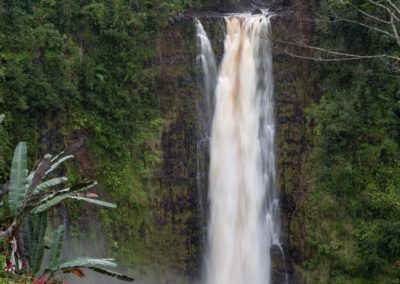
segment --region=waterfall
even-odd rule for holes
[[[204,120],[205,120],[202,126],[204,135],[208,138],[210,134],[211,124],[213,115],[214,103],[214,92],[216,84],[217,74],[217,70],[215,56],[209,39],[205,31],[203,26],[199,20],[196,20],[196,26],[199,49],[201,52],[197,58],[198,62],[202,69],[202,79],[203,85],[202,92],[204,97],[203,100],[205,104],[204,108],[206,116]]]
[[[271,282],[271,247],[275,245],[280,248],[279,207],[275,189],[275,153],[274,146],[275,128],[273,94],[272,59],[269,37],[270,33],[270,18],[269,14],[259,15],[242,14],[226,16],[226,33],[223,58],[217,76],[213,73],[215,61],[210,42],[201,23],[197,20],[197,32],[200,39],[201,52],[200,56],[204,83],[203,91],[208,99],[208,104],[215,107],[209,114],[212,119],[210,143],[209,195],[210,208],[208,230],[208,249],[206,257],[206,284],[265,284]]]
[[[196,183],[198,202],[202,228],[201,233],[202,243],[202,247],[205,247],[206,237],[206,230],[203,225],[207,219],[207,216],[205,208],[207,203],[204,197],[206,195],[207,189],[209,154],[209,141],[214,105],[214,92],[216,84],[217,74],[217,69],[215,57],[210,41],[200,21],[196,19],[197,41],[200,53],[197,57],[197,62],[203,72],[200,73],[201,77],[199,81],[202,87],[202,91],[203,97],[198,100],[197,113],[199,127],[198,127],[196,151]]]

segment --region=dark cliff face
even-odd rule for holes
[[[303,166],[309,151],[306,133],[307,127],[306,123],[305,108],[309,104],[314,92],[314,84],[310,75],[311,65],[310,61],[288,57],[278,49],[274,49],[274,58],[275,94],[276,102],[277,132],[276,136],[278,157],[277,168],[278,187],[282,216],[282,227],[284,239],[284,248],[287,259],[287,266],[292,279],[290,283],[301,283],[302,262],[305,256],[304,237],[305,231],[304,216],[307,197],[307,186],[303,179],[304,173]],[[308,41],[311,36],[311,24],[305,20],[312,7],[305,5],[298,5],[302,10],[297,9],[278,18],[273,23],[274,39],[278,41],[290,39],[291,34]]]
[[[161,138],[162,156],[162,165],[159,171],[160,192],[157,216],[160,231],[163,235],[163,244],[161,253],[169,257],[171,267],[180,273],[193,278],[197,278],[199,263],[199,246],[201,238],[201,221],[198,208],[198,200],[196,188],[196,130],[197,125],[196,116],[196,98],[200,95],[197,82],[195,28],[193,23],[185,21],[185,24],[172,26],[165,29],[157,42],[158,55],[161,65],[161,70],[158,85],[161,113],[165,122]]]
[[[192,283],[201,278],[207,219],[207,146],[199,146],[199,140],[205,137],[199,118],[202,114],[202,97],[199,85],[199,68],[196,61],[197,52],[196,35],[194,20],[187,18],[167,23],[156,39],[159,70],[156,84],[157,95],[159,99],[159,110],[163,122],[159,140],[154,142],[158,151],[160,162],[154,167],[152,175],[146,185],[147,200],[140,209],[133,208],[131,214],[121,210],[124,218],[136,218],[129,236],[120,236],[120,232],[113,232],[113,238],[118,241],[121,263],[126,267],[133,267],[134,275],[148,275],[154,283]],[[279,254],[274,259],[275,274],[274,278],[278,284],[282,270],[287,269],[291,278],[291,283],[299,283],[303,260],[305,256],[303,216],[307,198],[307,186],[302,179],[304,162],[307,156],[306,125],[304,110],[313,95],[313,83],[307,72],[312,66],[307,62],[288,57],[274,48],[274,68],[277,127],[277,155],[278,190],[281,198],[282,224],[284,238],[285,264]],[[272,23],[274,40],[285,39],[288,31],[306,39],[311,36],[310,24],[302,20],[312,8],[301,1],[293,1],[293,8],[287,7],[284,1],[262,1],[262,7],[270,7],[271,11],[279,13]],[[218,62],[223,54],[224,26],[222,18],[207,18],[207,12],[200,12],[205,16],[202,22],[211,40]],[[83,146],[76,155],[79,165],[79,171],[82,176],[96,177],[96,168],[90,158],[90,147]],[[249,5],[244,1],[240,5],[222,4],[218,6],[217,12],[240,10]],[[51,139],[52,132],[45,125],[41,135],[42,139]],[[85,137],[84,132],[68,139],[72,141]],[[297,7],[303,7],[301,11]]]
[[[71,236],[83,234],[90,246],[85,243],[81,247],[87,246],[88,255],[102,257],[115,256],[122,265],[142,274],[155,274],[153,283],[192,283],[200,277],[207,219],[207,146],[199,150],[198,143],[202,135],[198,119],[201,108],[201,95],[196,61],[197,51],[194,19],[178,18],[166,24],[154,40],[157,44],[157,59],[152,67],[158,71],[156,87],[162,124],[161,134],[156,138],[143,138],[145,144],[152,144],[160,161],[153,168],[149,178],[140,177],[133,168],[142,160],[140,153],[120,153],[133,160],[117,167],[119,158],[104,153],[90,143],[90,138],[96,134],[84,131],[86,120],[72,123],[69,112],[50,113],[40,120],[34,146],[40,148],[38,156],[48,152],[56,153],[77,140],[84,140],[84,144],[75,154],[77,165],[70,165],[67,172],[73,180],[80,178],[98,179],[102,186],[97,190],[101,196],[111,200],[119,196],[119,209],[105,212],[97,208],[71,207]],[[307,186],[302,178],[304,172],[303,165],[308,153],[304,110],[314,94],[312,79],[308,75],[311,65],[307,62],[287,57],[276,49],[274,53],[274,67],[277,120],[278,178],[281,201],[282,218],[287,266],[292,275],[301,270],[302,262],[305,256],[303,215],[307,199]],[[208,5],[204,11],[191,11],[205,16],[203,23],[210,37],[218,60],[222,57],[224,35],[222,18],[207,18],[207,12],[220,13],[266,8],[278,14],[273,21],[274,39],[281,39],[287,36],[287,31],[307,40],[311,36],[310,23],[304,20],[311,10],[312,2],[303,0],[273,0],[269,1],[255,0],[220,0]],[[277,260],[276,269],[283,269],[282,260]],[[196,178],[201,168],[201,182]]]
[[[276,12],[286,8],[291,4],[291,0],[221,0],[217,1],[210,1],[213,3],[204,4],[205,8],[214,11],[222,13],[246,11],[258,9],[269,9]]]
[[[207,173],[208,147],[201,119],[203,113],[202,96],[200,88],[200,78],[199,67],[196,59],[198,50],[197,46],[195,24],[193,19],[187,20],[168,25],[157,40],[159,61],[161,66],[158,86],[161,113],[164,120],[164,125],[161,137],[162,157],[162,162],[155,179],[160,183],[161,193],[156,213],[160,231],[163,235],[162,253],[169,257],[170,261],[169,265],[180,274],[187,276],[191,283],[201,278],[204,244],[206,232],[207,214]],[[221,57],[223,50],[223,32],[219,20],[207,20],[204,24],[212,36],[217,54]]]
[[[206,219],[199,208],[206,205],[204,194],[200,195],[196,188],[196,148],[198,136],[196,105],[201,97],[196,66],[196,42],[193,20],[183,20],[167,27],[159,42],[161,69],[161,79],[159,84],[161,108],[167,122],[162,138],[163,152],[163,168],[161,176],[162,188],[163,215],[168,221],[163,225],[176,232],[166,237],[180,247],[179,257],[173,260],[176,266],[189,274],[197,275],[201,266],[202,242]],[[286,266],[291,278],[291,283],[299,283],[305,249],[303,243],[304,229],[303,218],[305,202],[307,198],[307,187],[302,178],[303,172],[303,165],[308,153],[306,138],[306,122],[304,110],[313,96],[314,90],[308,71],[311,67],[310,62],[285,56],[279,49],[274,49],[274,68],[277,126],[277,144],[278,160],[277,165],[279,193],[281,198],[282,226],[286,264],[278,257],[274,266],[280,273]],[[268,6],[273,11],[278,11],[278,16],[273,19],[273,37],[276,41],[287,39],[292,34],[307,40],[311,37],[312,26],[305,20],[311,12],[312,4],[307,5],[301,1],[293,1],[291,9],[285,1],[261,1],[264,7]],[[209,19],[205,16],[203,23],[213,45],[217,58],[221,58],[223,51],[223,28],[222,19]],[[232,11],[234,6],[226,2],[218,6],[217,12]],[[244,1],[235,7],[247,7]],[[277,282],[280,276],[278,272],[274,278]]]

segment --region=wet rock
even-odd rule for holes
[[[168,22],[170,25],[174,25],[175,23],[174,17],[169,17]]]
[[[263,14],[262,10],[260,9],[257,9],[253,10],[254,11],[250,14],[253,15],[258,15]]]
[[[180,13],[174,16],[170,17],[169,17],[168,21],[170,25],[173,25],[181,23],[185,18],[186,17],[182,14]]]
[[[272,262],[272,283],[287,283],[287,279],[288,277],[286,264],[284,252],[282,248],[278,245],[273,245],[270,250]]]

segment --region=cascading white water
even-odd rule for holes
[[[208,175],[209,151],[209,141],[214,105],[214,93],[217,76],[217,69],[215,57],[210,41],[200,21],[196,19],[197,41],[200,53],[197,57],[198,64],[201,68],[202,93],[203,97],[198,100],[197,110],[198,118],[198,126],[196,152],[196,181],[197,193],[199,201],[199,211],[201,218],[201,224],[205,223],[207,219],[207,216],[205,208],[207,203],[204,197],[207,191]],[[204,227],[201,231],[203,247],[206,240],[206,231]]]
[[[275,159],[274,144],[275,128],[273,99],[272,59],[269,39],[270,27],[270,15],[252,15],[245,14],[225,17],[227,27],[224,56],[219,71],[214,95],[215,105],[213,114],[210,144],[209,198],[210,204],[210,217],[208,229],[208,249],[206,258],[207,284],[265,284],[270,282],[271,274],[271,261],[270,250],[273,244],[279,245],[279,217],[278,202],[275,191]],[[212,76],[208,67],[215,61],[209,41],[200,22],[197,22],[198,37],[203,38],[201,46],[205,89],[213,85]]]
[[[205,105],[203,108],[206,114],[205,123],[203,123],[203,132],[207,138],[210,134],[211,123],[213,115],[214,103],[214,92],[216,84],[217,69],[216,64],[215,56],[212,48],[211,43],[205,31],[203,26],[199,20],[196,20],[196,24],[198,43],[201,52],[197,58],[200,65],[202,69],[203,83],[203,87],[202,92],[204,96],[204,101]]]

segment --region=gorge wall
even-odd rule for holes
[[[356,54],[374,54],[388,51],[382,37],[351,23],[336,25],[323,18],[327,3],[323,1],[260,1],[259,5],[269,6],[278,15],[272,20],[274,48],[273,54],[277,127],[278,175],[278,190],[280,195],[285,254],[291,283],[368,283],[395,282],[399,275],[398,264],[400,248],[397,244],[400,234],[398,219],[398,183],[399,169],[397,161],[398,151],[398,127],[394,124],[400,116],[398,97],[399,82],[393,74],[388,74],[390,63],[383,61],[327,62],[319,63],[301,58],[313,57],[312,48],[296,48],[288,50],[298,57],[288,56],[284,43],[296,41],[302,45],[328,46],[328,49],[347,50]],[[175,48],[174,57],[185,54],[194,60],[195,52],[187,54],[180,43],[194,38],[194,30],[187,30],[192,21],[177,17],[166,30],[165,37],[171,29],[175,37],[166,38]],[[222,23],[214,17],[207,17],[207,13],[194,14],[201,17],[219,60],[222,53]],[[170,77],[170,85],[176,84],[185,74],[191,74],[195,68],[194,62],[187,58],[176,65],[188,68],[177,77]],[[213,6],[213,13],[228,12],[236,6],[225,2]],[[274,267],[276,272],[282,271],[284,266],[279,257],[275,257]],[[359,17],[355,10],[344,9],[350,16]],[[198,218],[198,228],[204,228],[204,218]],[[235,4],[239,11],[248,3]],[[390,50],[398,50],[397,46],[391,43]],[[322,21],[313,21],[313,17],[322,17]],[[192,258],[199,266],[201,259]],[[201,251],[201,242],[194,245]],[[189,92],[198,95],[198,90]],[[181,64],[187,60],[190,64]],[[190,116],[194,119],[194,111]]]
[[[148,277],[157,283],[191,283],[199,279],[202,272],[204,242],[207,220],[207,176],[207,159],[204,150],[199,154],[198,144],[202,130],[199,121],[201,110],[200,70],[196,60],[198,52],[193,14],[188,17],[177,17],[165,25],[157,38],[155,47],[158,73],[155,85],[158,109],[162,121],[159,134],[150,139],[146,138],[145,144],[158,156],[157,162],[149,165],[149,177],[140,181],[139,190],[131,186],[131,190],[141,193],[133,196],[140,198],[139,206],[132,213],[126,213],[131,203],[122,204],[121,211],[114,213],[101,212],[98,219],[111,219],[109,225],[93,226],[99,230],[107,230],[121,214],[136,220],[129,223],[128,236],[119,236],[118,230],[126,226],[123,222],[110,232],[103,242],[106,252],[116,252],[125,270],[141,275],[139,279]],[[286,265],[279,256],[274,258],[274,279],[280,279],[282,270],[287,269],[290,277],[290,283],[301,283],[302,265],[306,255],[304,240],[305,230],[304,217],[307,204],[307,185],[303,178],[303,166],[308,153],[306,133],[307,128],[304,110],[308,103],[315,98],[314,83],[310,74],[312,67],[310,62],[290,57],[274,48],[273,55],[277,128],[277,166],[278,190],[281,200],[282,228]],[[277,11],[277,16],[272,20],[273,36],[274,40],[283,40],[293,33],[307,40],[311,35],[311,24],[304,20],[313,7],[303,1],[267,3],[258,3],[270,7],[272,11]],[[230,3],[224,3],[214,6],[212,11],[199,12],[199,15],[212,42],[218,62],[223,55],[224,24],[221,18],[208,17],[207,13],[234,11],[246,7],[249,3],[243,3],[237,7]],[[91,176],[98,177],[99,170],[92,167],[85,157],[90,157],[90,145],[85,153],[78,156],[80,163],[80,172],[91,172]],[[203,183],[199,190],[196,178],[199,160],[201,164]],[[116,240],[118,248],[110,247],[106,239]],[[99,235],[94,232],[91,238],[98,241]],[[89,224],[85,222],[80,225],[82,229]],[[90,209],[92,215],[95,211]]]
[[[307,127],[304,110],[308,103],[315,98],[314,83],[310,74],[312,67],[308,61],[290,57],[274,48],[273,66],[275,81],[275,92],[276,104],[278,161],[277,165],[278,175],[278,187],[281,203],[285,253],[287,258],[289,272],[291,276],[291,283],[302,282],[296,273],[300,273],[302,269],[302,263],[306,253],[303,240],[305,232],[304,217],[304,208],[307,198],[307,185],[302,178],[304,161],[307,157],[308,148],[306,138]],[[186,173],[185,178],[191,180],[190,187],[186,187],[184,199],[190,197],[196,198],[190,206],[186,208],[195,222],[184,224],[189,232],[194,228],[195,240],[186,234],[187,241],[194,240],[192,252],[187,248],[185,253],[194,263],[197,273],[202,261],[198,253],[202,251],[201,233],[206,221],[203,216],[199,215],[199,203],[207,204],[205,199],[206,191],[202,195],[203,200],[199,200],[200,195],[196,191],[195,179],[196,163],[196,132],[202,131],[196,125],[200,96],[198,87],[199,81],[198,75],[199,71],[195,60],[197,51],[195,44],[194,24],[191,20],[182,18],[166,28],[160,41],[160,57],[162,65],[162,79],[160,86],[161,106],[166,108],[164,114],[172,113],[174,132],[164,132],[163,138],[174,144],[176,148],[172,147],[164,148],[164,157],[176,157],[183,152],[176,153],[184,140],[186,144],[184,152],[190,155],[183,160],[178,159],[164,160],[164,165],[175,168],[191,165],[191,173]],[[277,11],[277,16],[272,20],[273,34],[274,40],[284,40],[294,34],[307,40],[311,37],[312,25],[306,20],[311,14],[312,6],[299,1],[293,1],[289,7],[287,3],[260,3],[271,7],[272,11]],[[210,38],[219,61],[223,51],[223,28],[224,24],[221,18],[208,17],[206,12],[199,15]],[[171,185],[171,191],[180,194],[178,178]],[[172,202],[172,206],[185,207],[179,200],[169,197],[167,202]],[[278,256],[274,265],[278,272],[285,268]],[[233,11],[232,5],[223,5],[218,8],[224,11]],[[182,170],[171,174],[176,177],[182,178]],[[175,142],[175,137],[186,138]]]
[[[6,115],[0,126],[0,184],[8,182],[13,150],[20,140],[28,143],[29,169],[46,152],[54,154],[73,144],[82,144],[75,152],[75,161],[69,161],[59,174],[66,174],[71,184],[84,180],[97,179],[100,185],[94,190],[102,199],[116,202],[119,207],[111,211],[68,201],[61,209],[66,220],[50,218],[53,228],[62,221],[67,225],[66,254],[99,257],[115,257],[121,270],[149,283],[194,283],[199,279],[207,218],[207,159],[205,143],[201,141],[203,131],[199,83],[194,17],[201,18],[220,62],[223,51],[224,25],[219,18],[223,13],[259,7],[268,8],[277,14],[272,20],[274,49],[273,56],[277,129],[277,168],[286,266],[274,251],[275,278],[286,267],[293,283],[397,283],[400,276],[400,163],[398,159],[400,155],[400,87],[397,43],[385,9],[367,0],[354,1],[359,9],[346,5],[347,1],[265,0],[134,0],[36,1],[2,0],[0,6],[0,114]],[[332,56],[317,49],[298,47],[305,44],[362,55],[385,54],[368,60],[312,62],[301,58]],[[368,23],[377,19],[386,33],[353,22]],[[326,14],[346,16],[350,21],[332,21]],[[376,19],[366,16],[360,10],[374,14]],[[400,29],[398,19],[394,27]]]
[[[76,162],[72,162],[63,170],[73,182],[82,179],[97,179],[100,185],[96,190],[101,196],[118,204],[116,210],[106,210],[79,204],[69,204],[69,249],[95,257],[116,257],[122,270],[152,283],[192,283],[200,278],[204,237],[207,219],[207,194],[205,186],[198,190],[197,186],[199,123],[199,72],[196,60],[197,50],[193,15],[201,17],[219,61],[223,52],[223,21],[206,15],[240,10],[252,3],[274,10],[278,15],[272,20],[273,39],[283,39],[288,31],[306,39],[311,36],[311,24],[304,20],[313,7],[305,0],[278,1],[209,1],[208,8],[200,12],[193,9],[183,16],[166,17],[165,6],[146,3],[138,4],[82,3],[75,5],[64,3],[42,8],[47,12],[40,15],[40,8],[16,3],[7,5],[11,12],[17,11],[13,17],[3,16],[3,20],[26,16],[35,33],[33,37],[22,28],[14,33],[26,42],[15,62],[2,55],[7,63],[1,92],[9,94],[5,99],[10,109],[0,130],[5,138],[2,142],[2,175],[8,174],[4,164],[9,163],[12,146],[19,140],[28,140],[31,166],[43,153],[60,151],[67,145],[83,140],[83,145],[75,152]],[[300,279],[295,274],[301,270],[306,251],[304,244],[304,209],[307,204],[307,185],[303,179],[303,163],[307,156],[305,106],[315,97],[309,62],[294,59],[274,49],[274,68],[276,108],[277,115],[278,179],[287,265],[294,282]],[[207,170],[204,154],[200,157],[203,179]],[[278,272],[284,265],[278,261],[274,264]],[[30,78],[25,74],[39,74]],[[53,46],[46,42],[57,42]]]

